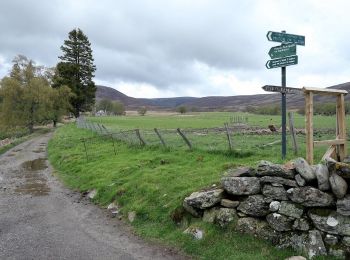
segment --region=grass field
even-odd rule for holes
[[[230,153],[218,150],[210,150],[196,149],[189,151],[186,147],[170,148],[163,148],[159,146],[132,146],[124,142],[116,141],[115,146],[117,154],[114,155],[112,142],[110,138],[99,137],[90,130],[79,129],[72,124],[58,129],[49,144],[49,158],[54,167],[58,171],[58,175],[69,187],[82,191],[97,189],[98,193],[95,202],[104,206],[115,200],[121,207],[121,214],[126,217],[129,211],[136,211],[137,218],[132,224],[138,234],[145,238],[180,248],[190,255],[203,259],[283,259],[296,253],[289,250],[281,250],[277,249],[267,242],[259,240],[253,237],[236,233],[230,228],[222,229],[216,226],[199,222],[195,219],[191,219],[189,224],[197,226],[205,231],[204,240],[194,241],[190,236],[183,234],[185,227],[176,225],[171,218],[172,213],[181,206],[183,199],[192,192],[219,182],[225,170],[229,168],[245,165],[255,166],[260,159],[280,162],[280,145],[259,149],[253,144],[275,140],[277,136],[248,136],[245,150],[240,149]],[[155,115],[142,117],[138,116],[111,118],[92,118],[115,130],[120,129],[140,128],[147,129],[163,126],[167,128],[191,126],[195,128],[200,128],[206,124],[215,127],[219,123],[225,122],[229,113],[204,113],[186,117],[179,117],[178,123],[171,125],[174,119]],[[81,138],[86,138],[87,158]],[[291,148],[288,148],[288,160],[294,157]],[[328,126],[329,121],[321,117],[322,124]],[[316,156],[320,157],[324,151],[318,148]],[[234,136],[237,141],[244,138],[238,136]]]

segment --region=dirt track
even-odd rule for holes
[[[50,133],[28,141],[15,147],[0,157],[0,259],[184,259],[184,257],[168,249],[147,243],[132,234],[123,222],[108,217],[106,212],[92,204],[78,193],[65,189],[52,175],[52,169],[47,160],[46,148]]]

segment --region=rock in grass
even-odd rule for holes
[[[224,188],[227,193],[234,195],[249,195],[256,194],[260,193],[261,187],[259,178],[255,177],[223,177],[221,180],[223,188]]]
[[[196,227],[191,227],[187,228],[183,233],[186,234],[188,234],[192,236],[194,239],[199,240],[203,239],[204,235],[204,231],[203,231],[200,229]]]
[[[284,259],[287,260],[307,260],[305,257],[301,256],[291,256],[291,257]]]
[[[267,214],[266,219],[267,221],[272,228],[277,231],[288,231],[292,230],[293,223],[294,221],[293,219],[283,215],[276,213],[272,213],[268,215]]]
[[[92,200],[96,197],[97,193],[97,190],[95,189],[93,190],[91,190],[87,195],[87,197],[91,200]]]
[[[337,208],[337,212],[342,215],[346,216],[350,216],[350,193],[343,198],[338,200],[336,204]]]
[[[246,214],[251,216],[258,217],[266,216],[269,212],[269,204],[265,202],[264,197],[263,195],[252,195],[247,198],[241,202],[237,209],[242,212]]]
[[[292,188],[286,191],[290,200],[296,203],[302,204],[303,206],[308,207],[323,207],[330,206],[334,204],[334,200],[333,196],[330,195],[315,188],[308,186],[304,186],[306,187]]]
[[[298,158],[294,160],[293,163],[295,167],[296,172],[300,174],[307,182],[310,181],[314,180],[316,177],[316,176],[312,168],[304,158]]]
[[[222,189],[214,189],[214,190],[195,192],[190,195],[190,196],[185,198],[183,204],[187,205],[193,208],[202,209],[210,208],[211,207],[220,202],[223,196],[224,190]]]
[[[329,176],[329,172],[327,166],[322,164],[318,164],[315,168],[315,174],[317,179],[318,187],[321,191],[326,191],[330,189]]]
[[[261,176],[259,177],[265,176],[269,176],[280,177],[290,179],[294,179],[295,173],[293,170],[278,164],[274,164],[268,161],[261,161],[258,163],[257,170],[257,176]]]
[[[220,205],[226,208],[236,208],[239,204],[241,202],[237,201],[233,201],[228,199],[222,199],[220,203]]]
[[[334,173],[329,177],[329,181],[331,188],[332,191],[338,199],[339,199],[343,198],[346,194],[348,188],[348,184],[347,183],[343,178],[338,175]]]
[[[134,221],[136,217],[136,212],[134,211],[130,211],[132,212],[128,212],[128,218],[129,222],[132,222],[130,223],[134,222]]]

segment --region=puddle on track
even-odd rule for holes
[[[35,196],[42,196],[46,195],[50,192],[50,188],[47,184],[47,180],[37,171],[47,168],[46,162],[46,158],[38,158],[38,159],[31,161],[27,161],[22,164],[23,169],[26,170],[22,173],[25,173],[21,176],[24,177],[24,183],[15,189],[15,192],[22,194],[29,194]]]
[[[22,164],[22,166],[25,170],[30,171],[34,171],[43,170],[47,168],[46,162],[46,158],[39,158],[31,161],[27,161]]]

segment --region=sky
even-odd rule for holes
[[[94,80],[98,84],[114,88],[132,97],[147,98],[185,96],[222,96],[245,95],[264,93],[261,87],[268,84],[273,85],[281,85],[281,69],[268,69],[264,66],[269,59],[268,50],[279,43],[266,40],[267,31],[279,32],[284,30],[288,33],[305,36],[305,46],[297,46],[298,65],[287,67],[287,87],[326,87],[350,81],[350,18],[348,14],[350,2],[337,0],[240,0],[109,0],[0,0],[0,79],[8,74],[14,57],[20,53],[33,60],[39,65],[54,67],[59,61],[58,57],[62,54],[60,47],[68,36],[69,31],[79,27],[87,35],[92,46],[94,61],[97,68]]]

